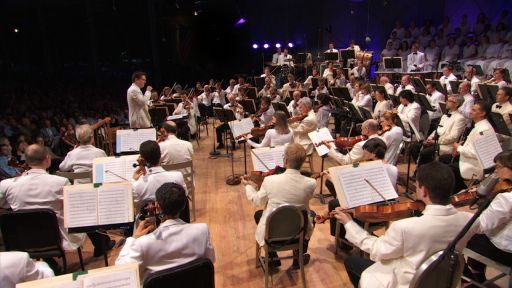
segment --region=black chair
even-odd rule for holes
[[[199,258],[188,263],[153,273],[146,278],[143,284],[144,288],[186,287],[191,288],[206,288],[215,287],[214,274],[214,267],[212,262],[207,258]]]
[[[67,263],[65,253],[61,246],[62,242],[57,216],[53,210],[46,208],[39,208],[5,212],[0,214],[0,227],[5,245],[6,251],[23,251],[28,253],[30,257],[35,259],[57,257],[63,259],[64,273],[67,273]],[[77,250],[80,262],[81,269],[84,270],[84,265],[81,250],[79,247]]]

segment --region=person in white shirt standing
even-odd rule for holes
[[[287,48],[283,48],[283,53],[279,55],[277,65],[281,66],[286,64],[287,65],[291,67],[295,66],[294,65],[293,60],[292,62],[293,56],[287,53],[289,52]]]
[[[90,125],[85,124],[77,127],[75,132],[79,145],[67,154],[64,160],[60,163],[59,168],[60,171],[87,172],[92,170],[92,165],[93,159],[101,157],[107,157],[106,153],[102,150],[93,146],[93,131]],[[91,183],[91,178],[85,179],[76,179],[75,184],[87,183]]]
[[[141,281],[154,272],[181,265],[202,257],[208,258],[215,263],[215,252],[210,240],[210,236],[208,225],[204,223],[199,223],[189,224],[178,218],[181,212],[188,202],[186,193],[182,186],[175,183],[164,183],[155,191],[156,201],[156,208],[159,213],[159,218],[161,223],[158,228],[147,219],[141,221],[134,232],[132,237],[127,238],[124,246],[115,262],[116,265],[120,265],[133,262],[138,263],[141,274]]]
[[[325,52],[326,53],[337,53],[338,51],[339,50],[335,48],[334,44],[335,43],[331,41],[330,43],[329,41],[328,48]]]
[[[142,72],[135,72],[132,76],[132,84],[127,91],[127,98],[129,114],[129,118],[130,128],[134,129],[147,128],[151,127],[151,119],[148,110],[148,104],[150,99],[152,88],[151,86],[147,86],[145,94],[142,93],[141,89],[145,86],[146,82],[146,73]]]
[[[412,217],[393,222],[383,235],[379,237],[370,234],[358,225],[346,211],[347,207],[337,207],[334,212],[334,217],[343,224],[346,231],[346,238],[352,243],[370,255],[368,259],[357,256],[348,256],[344,261],[347,272],[354,287],[368,288],[387,287],[408,288],[415,272],[426,259],[435,253],[446,248],[473,215],[471,213],[458,211],[450,203],[450,188],[454,182],[454,176],[447,165],[437,162],[432,162],[419,168],[416,184],[416,199],[423,201],[427,205],[421,217]],[[461,252],[467,242],[476,229],[474,228],[458,244],[456,249]]]
[[[425,65],[425,58],[424,53],[418,51],[419,47],[419,43],[414,43],[412,46],[412,53],[408,55],[407,64],[408,62],[408,72],[416,72],[423,71],[423,69]]]
[[[27,252],[12,251],[10,252],[0,252],[0,286],[3,288],[15,288],[16,284],[55,276],[53,270],[44,262],[32,260]]]
[[[479,229],[476,235],[469,240],[467,247],[481,255],[508,266],[512,264],[512,193],[500,193],[494,199],[489,206],[480,216],[477,220]],[[495,172],[500,181],[510,182],[512,178],[512,151],[504,151],[495,156],[494,161],[496,164],[496,168]],[[486,265],[474,259],[469,257],[467,263],[472,272],[470,277],[478,282],[483,283],[486,279],[485,275]]]

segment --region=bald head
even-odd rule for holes
[[[45,147],[37,144],[32,144],[26,149],[25,154],[27,164],[31,167],[38,166],[44,166],[44,168],[48,168],[45,166],[49,166],[49,161],[45,161],[50,159],[47,151]]]

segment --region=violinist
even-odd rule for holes
[[[294,91],[292,95],[293,99],[289,104],[287,108],[291,116],[296,116],[300,114],[300,112],[298,108],[298,103],[301,98],[301,92],[296,90],[297,91]]]
[[[269,96],[272,103],[274,103],[281,102],[282,98],[278,93],[276,87],[272,87],[271,89],[270,87],[270,92]]]
[[[264,68],[264,72],[263,73],[260,77],[265,77],[265,81],[267,79],[269,79],[271,87],[276,85],[276,80],[274,75],[272,75],[270,68],[268,66]]]
[[[257,148],[273,146],[279,146],[291,143],[293,142],[293,131],[289,128],[285,112],[278,111],[273,114],[272,119],[272,123],[274,123],[274,128],[267,130],[263,139],[259,144],[254,142],[247,137],[246,138],[248,143],[253,147]]]
[[[401,127],[397,126],[398,120],[398,114],[390,112],[385,112],[380,118],[380,123],[382,127],[382,131],[379,131],[379,135],[383,138],[387,145],[387,149],[386,154],[384,159],[390,163],[395,163],[395,159],[397,159],[397,155],[400,153],[399,148],[403,140],[403,131]]]
[[[370,234],[359,226],[346,211],[345,207],[337,207],[333,213],[335,218],[344,225],[347,239],[365,252],[370,254],[368,259],[357,256],[346,257],[344,263],[350,279],[354,287],[393,287],[406,288],[420,265],[429,257],[435,253],[446,248],[468,221],[472,214],[458,211],[450,203],[450,188],[454,183],[454,176],[450,169],[447,165],[437,162],[432,162],[419,168],[416,183],[416,197],[427,205],[421,217],[413,217],[393,222],[385,233],[380,238]],[[458,251],[462,251],[472,232],[460,241],[456,247]]]
[[[384,89],[385,88],[379,87],[374,92],[374,97],[377,102],[376,104],[372,115],[374,119],[379,120],[380,116],[387,112],[392,110],[392,104],[388,98]]]
[[[331,111],[332,109],[330,103],[330,96],[325,93],[321,93],[317,95],[317,101],[319,102],[319,106],[316,113],[317,127],[319,129],[323,128],[328,127],[330,116]]]
[[[189,100],[187,94],[184,92],[183,91],[180,95],[182,102],[180,102],[175,110],[174,109],[173,115],[186,115],[190,113],[190,112],[193,108],[193,103],[190,101]]]
[[[183,140],[189,140],[189,135],[195,133],[197,129],[196,121],[188,121],[185,119],[176,119],[175,122],[178,127],[178,137]],[[182,102],[178,104],[177,108],[174,110],[173,115],[183,115],[181,116],[189,115],[189,118],[196,117],[192,115],[196,115],[193,107],[194,107],[193,103],[189,100],[188,96],[185,91],[181,91],[181,96],[180,94]]]
[[[287,97],[288,97],[288,95],[289,91],[293,91],[297,89],[300,89],[300,85],[299,83],[295,81],[295,76],[291,73],[287,75],[288,82],[285,84],[283,86],[280,92],[281,96],[283,99]]]
[[[92,163],[94,158],[107,157],[106,152],[98,148],[94,147],[93,130],[90,125],[84,124],[76,127],[76,136],[79,143],[74,149],[68,152],[64,160],[60,163],[59,168],[60,171],[87,172],[92,170]],[[73,182],[76,184],[87,183],[91,183],[91,178],[85,179],[77,179]]]
[[[318,79],[318,87],[314,90],[311,92],[311,96],[313,96],[315,97],[315,101],[319,101],[317,97],[318,97],[319,94],[328,94],[329,92],[325,84],[325,80],[323,78],[319,78],[321,79]]]
[[[171,99],[172,97],[171,93],[172,91],[170,87],[167,86],[163,88],[160,98],[160,100]]]
[[[301,114],[299,116],[295,116],[289,119],[290,126],[293,131],[294,135],[294,142],[303,146],[306,151],[308,155],[313,152],[314,149],[313,144],[308,134],[309,133],[317,129],[317,123],[315,113],[313,110],[311,99],[307,97],[299,99],[299,104],[298,108]]]
[[[315,68],[313,68],[312,71],[312,75],[308,76],[306,80],[303,84],[306,89],[308,89],[312,87],[312,78],[320,78],[320,76],[318,70]]]
[[[310,215],[315,212],[309,210],[309,203],[314,194],[316,186],[316,181],[309,177],[301,175],[300,170],[306,158],[306,152],[301,145],[292,143],[286,146],[284,157],[284,163],[286,170],[284,173],[265,177],[259,190],[256,189],[257,185],[246,177],[242,177],[242,184],[245,188],[245,194],[248,200],[255,205],[266,205],[265,210],[257,210],[254,216],[257,226],[255,235],[257,243],[261,246],[266,245],[264,240],[266,225],[266,220],[270,212],[284,203],[303,206],[308,211]],[[307,226],[307,232],[304,243],[304,255],[300,255],[304,260],[304,266],[310,261],[310,255],[306,254],[308,243],[313,231],[312,217],[308,217]],[[281,265],[280,260],[275,260],[278,254],[274,252],[268,257],[272,259],[269,263],[269,267],[274,268]],[[299,267],[298,258],[298,251],[294,251],[293,267]]]
[[[333,62],[328,61],[327,66],[323,73],[322,77],[328,81],[328,84],[332,85],[334,83],[335,73],[337,73],[336,68],[334,68],[334,66]]]
[[[270,91],[274,86],[272,85],[271,78],[265,78],[265,84],[263,88],[258,92],[258,97],[263,97],[268,96],[270,95]]]
[[[479,228],[477,234],[472,237],[466,247],[481,255],[510,267],[512,264],[512,194],[510,191],[512,175],[512,151],[504,151],[495,156],[494,161],[496,164],[496,174],[500,181],[496,186],[501,186],[502,183],[506,185],[505,192],[497,194],[489,206],[480,216],[478,220]],[[486,266],[482,263],[472,258],[468,258],[467,264],[471,270],[470,277],[478,282],[482,283],[486,280],[485,273]]]
[[[365,79],[367,75],[366,70],[361,60],[357,60],[356,63],[355,67],[350,71],[350,74],[353,74],[356,78],[357,79],[361,79],[361,80]]]
[[[235,79],[230,79],[229,82],[229,86],[228,86],[225,91],[228,98],[230,96],[228,95],[234,94],[236,98],[238,95],[238,85],[237,87]]]
[[[455,193],[467,187],[463,179],[482,179],[483,175],[483,168],[480,161],[479,161],[474,147],[473,142],[481,132],[490,131],[494,132],[494,129],[487,119],[490,109],[490,104],[484,101],[479,101],[473,105],[471,113],[471,119],[475,122],[474,127],[469,134],[466,141],[459,141],[454,143],[453,146],[454,151],[452,155],[442,155],[439,160],[445,163],[453,163],[450,165],[455,175],[455,184],[453,192]]]
[[[213,107],[215,107],[222,108],[226,103],[226,92],[222,89],[222,85],[221,82],[217,82],[215,85],[215,92],[213,92],[213,98],[212,103]]]
[[[358,108],[358,110],[362,108],[368,110],[371,114],[373,111],[373,103],[372,98],[370,92],[370,85],[367,83],[363,84],[362,82],[358,82],[357,86],[356,87],[356,92],[353,99],[352,100],[352,104]]]
[[[414,132],[410,130],[409,126],[407,123],[414,127],[416,131],[420,131],[419,127],[420,123],[421,110],[421,106],[415,102],[413,91],[407,89],[400,92],[399,97],[400,103],[399,107],[394,110],[395,113],[396,111],[404,124],[404,129],[412,135]]]
[[[197,98],[198,102],[198,106],[204,106],[204,109],[208,115],[209,116],[213,116],[213,112],[212,101],[215,95],[211,93],[211,89],[209,85],[205,85],[203,89],[203,93],[200,94]],[[203,115],[201,116],[205,116],[207,115]]]
[[[438,128],[430,134],[423,144],[423,148],[420,153],[420,146],[411,148],[411,152],[413,159],[418,159],[417,163],[417,167],[421,166],[434,160],[436,148],[434,145],[437,136],[437,139],[439,155],[452,155],[453,151],[453,145],[461,136],[467,125],[467,120],[458,110],[464,101],[463,97],[459,95],[450,95],[446,103],[448,114],[442,116]]]
[[[365,139],[355,144],[349,153],[345,154],[345,155],[336,151],[334,147],[329,143],[325,141],[321,142],[328,147],[330,151],[329,150],[328,156],[335,160],[341,165],[345,165],[354,163],[359,162],[363,159],[364,153],[362,148],[365,142]],[[378,137],[382,139],[378,134],[379,130],[379,123],[375,120],[369,119],[362,123],[361,130],[361,134],[368,137],[368,139]]]
[[[141,203],[145,200],[154,199],[156,190],[163,184],[169,182],[179,184],[187,191],[183,176],[181,172],[173,171],[166,171],[160,166],[161,154],[160,145],[155,141],[149,140],[140,144],[140,155],[137,161],[139,165],[133,174],[133,189],[134,201],[136,204]]]
[[[271,124],[275,112],[271,104],[270,99],[269,97],[262,97],[261,100],[260,109],[257,113],[253,115],[252,120],[258,122],[260,126],[266,126],[270,124]]]
[[[243,115],[243,107],[239,104],[236,101],[236,95],[230,93],[228,97],[229,103],[224,106],[223,108],[232,110],[234,112],[236,119],[242,119]],[[222,124],[217,127],[216,126],[216,131],[217,141],[218,145],[216,149],[222,149],[225,147],[223,141],[223,135],[222,137],[223,132],[227,129],[229,129],[229,125],[226,123],[222,123]],[[232,142],[232,148],[235,148],[235,142]]]

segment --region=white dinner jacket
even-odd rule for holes
[[[293,131],[294,138],[294,142],[303,146],[307,154],[312,153],[314,148],[311,140],[307,134],[317,129],[317,122],[315,114],[313,110],[310,110],[307,117],[302,120],[303,121],[293,123],[289,126]]]
[[[147,91],[143,94],[140,88],[133,83],[127,90],[127,98],[129,114],[129,120],[130,128],[150,128],[151,124],[150,116],[148,110],[148,102],[151,96],[151,92]]]
[[[448,154],[452,154],[453,150],[453,144],[458,141],[467,126],[468,122],[466,118],[458,111],[453,111],[455,112],[451,112],[451,116],[443,115],[441,118],[437,132],[439,136],[438,140],[439,148],[439,154],[442,155]],[[436,131],[433,131],[429,137],[429,139],[434,139]]]
[[[482,132],[489,130],[494,131],[493,127],[491,125],[488,120],[484,119],[475,124],[475,127],[471,131],[463,145],[458,147],[458,151],[460,154],[459,167],[461,175],[464,179],[482,179],[483,175],[483,168],[478,158],[473,145],[473,140]]]
[[[55,272],[48,266],[48,264],[42,261],[33,261],[26,252],[10,251],[12,252],[0,252],[0,287],[5,288],[15,288],[17,283],[32,281],[44,278],[53,277]]]
[[[151,199],[155,200],[155,194],[157,189],[165,183],[175,183],[181,185],[184,189],[188,196],[187,188],[184,181],[183,174],[178,171],[166,171],[160,166],[154,166],[156,167],[147,168],[148,171],[146,175],[141,176],[137,181],[133,181],[133,199],[135,203],[139,203],[144,200]]]
[[[78,147],[70,151],[66,156],[64,160],[60,163],[59,168],[60,172],[61,171],[86,172],[91,171],[93,159],[101,157],[107,157],[106,153],[102,150],[91,145],[79,145]],[[85,179],[76,179],[73,183],[80,184],[87,183],[91,183],[91,178]]]

